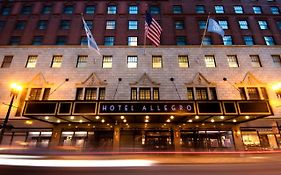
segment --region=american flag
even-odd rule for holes
[[[158,47],[160,44],[160,38],[162,30],[161,26],[159,25],[155,19],[153,19],[150,13],[146,12],[145,27],[145,39],[146,41],[146,37],[156,46]]]

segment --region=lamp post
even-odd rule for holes
[[[3,123],[2,126],[0,133],[0,143],[1,145],[2,141],[5,130],[6,129],[9,118],[9,117],[11,110],[11,109],[13,105],[14,100],[17,96],[20,91],[22,90],[22,86],[18,85],[14,83],[14,84],[11,85],[11,100],[9,104],[8,110],[7,112]]]

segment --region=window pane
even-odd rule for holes
[[[174,5],[173,8],[173,13],[176,14],[181,14],[182,12],[182,6],[178,5]]]
[[[65,6],[63,11],[65,15],[66,14],[72,14],[74,9],[73,6],[67,5],[69,6]]]
[[[83,88],[77,88],[76,91],[76,96],[75,100],[83,100]]]
[[[253,12],[256,14],[262,14],[262,10],[261,7],[257,6],[254,6],[253,8]]]
[[[243,7],[241,6],[234,6],[234,12],[237,14],[243,14]]]
[[[264,38],[266,45],[275,45],[275,43],[273,37],[269,36],[265,36]]]
[[[248,25],[247,21],[243,20],[241,21],[239,21],[240,30],[241,29],[248,29]]]
[[[112,68],[112,56],[103,56],[103,63],[102,68]]]
[[[42,88],[31,88],[29,95],[29,98],[27,99],[32,100],[40,100],[40,96],[41,94]]]
[[[140,88],[139,91],[139,100],[150,100],[151,99],[150,88]]]
[[[42,9],[41,13],[44,14],[50,14],[52,11],[52,6],[50,5],[45,5]]]
[[[139,37],[128,37],[128,46],[137,46],[138,44],[138,40],[137,42],[138,38]]]
[[[160,8],[157,6],[151,6],[150,9],[150,14],[160,14]]]
[[[53,57],[53,58],[51,66],[53,68],[60,68],[62,63],[62,56],[60,55],[56,55],[54,56]]]
[[[210,96],[210,100],[217,100],[216,88],[215,87],[211,87],[210,89],[209,87]]]
[[[86,14],[94,14],[95,12],[95,6],[86,6],[85,11]]]
[[[11,45],[19,45],[21,40],[22,39],[18,36],[11,36],[9,43]]]
[[[196,88],[196,100],[208,100],[207,88]]]
[[[187,100],[194,100],[193,88],[192,87],[188,87],[187,90]]]
[[[137,68],[138,58],[137,56],[128,56],[127,59],[128,68]]]
[[[261,30],[265,30],[268,29],[268,25],[266,21],[258,21],[259,26]]]
[[[224,45],[233,45],[232,38],[232,36],[225,36],[224,35],[223,40]]]
[[[206,67],[216,67],[215,61],[215,57],[212,55],[205,55],[205,61]]]
[[[274,14],[280,14],[280,11],[278,7],[276,6],[269,8],[271,9],[271,13]]]
[[[85,88],[85,100],[96,100],[97,98],[97,88]]]
[[[131,100],[137,100],[137,88],[131,88]]]
[[[179,55],[178,57],[179,67],[181,68],[185,68],[189,67],[188,56],[186,55]]]
[[[240,96],[242,100],[246,100],[247,98],[246,97],[246,93],[244,88],[243,87],[239,87]]]
[[[152,67],[155,68],[162,68],[162,56],[152,56]]]
[[[50,90],[52,89],[49,88],[45,88],[44,91],[43,95],[42,100],[48,100],[50,94]]]
[[[132,5],[130,6],[129,7],[129,14],[138,14],[138,6]]]
[[[2,62],[1,68],[9,68],[11,64],[13,57],[14,56],[4,56],[4,58]]]
[[[106,29],[112,30],[110,29],[115,29],[115,27],[116,21],[112,21],[114,20],[110,21],[106,21]]]
[[[48,24],[47,21],[43,20],[40,20],[39,22],[38,20],[37,29],[42,30],[46,29]]]
[[[238,60],[237,61],[237,56],[235,55],[227,55],[227,59],[228,61],[229,67],[239,67]]]
[[[65,45],[66,44],[66,40],[67,40],[66,36],[58,36],[56,41],[56,45]]]
[[[199,29],[205,29],[206,27],[206,21],[200,21],[198,22],[199,26]]]
[[[251,61],[252,68],[253,67],[262,67],[261,64],[260,59],[258,55],[250,55]]]
[[[219,24],[222,28],[223,29],[228,29],[228,22],[225,20],[219,20],[218,22]]]
[[[42,45],[43,39],[43,37],[41,36],[34,36],[32,43],[32,45]]]
[[[272,55],[273,63],[275,67],[281,67],[281,59],[280,55]]]
[[[114,37],[110,37],[112,36],[109,37],[105,37],[104,45],[109,46],[113,46],[114,44]]]
[[[77,68],[86,67],[87,63],[87,60],[88,56],[84,55],[79,55],[77,58],[77,65],[76,66]]]
[[[203,45],[212,45],[212,41],[210,36],[205,36],[203,39]]]
[[[184,29],[184,21],[175,21],[175,28],[179,30],[182,29]]]
[[[128,25],[128,29],[131,30],[137,30],[138,28],[138,21],[129,21]]]
[[[159,88],[153,88],[153,100],[159,100],[160,99],[159,96]]]
[[[105,88],[99,88],[99,100],[105,100]]]
[[[259,93],[258,92],[258,88],[252,87],[248,87],[247,90],[249,98],[249,100],[256,100],[260,99]]]
[[[26,65],[26,68],[35,68],[36,67],[37,57],[36,55],[32,55],[28,56],[28,57]]]
[[[243,36],[244,41],[245,45],[250,45],[248,46],[254,45],[253,37],[251,36]]]
[[[268,99],[268,96],[267,91],[265,87],[261,87],[260,89],[262,94],[263,99]]]
[[[186,45],[187,44],[186,41],[186,37],[184,36],[177,36],[176,39],[176,45]]]
[[[218,6],[215,6],[215,12],[219,14],[224,13],[224,7],[220,5],[216,5]]]
[[[114,5],[110,5],[109,7],[108,5],[107,12],[109,14],[116,14],[117,12],[117,7]]]
[[[196,13],[202,14],[205,13],[205,6],[201,5],[196,5]]]

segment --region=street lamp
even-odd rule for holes
[[[14,100],[22,89],[22,86],[15,84],[17,83],[12,83],[14,84],[11,84],[11,92],[10,97],[11,95],[11,100],[9,105],[8,110],[7,112],[3,123],[2,126],[0,133],[0,143],[1,145],[2,141],[5,130],[6,129],[9,118],[10,112],[13,105]]]

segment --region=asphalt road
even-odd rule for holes
[[[4,166],[0,166],[0,174],[3,175],[159,175],[210,175],[281,175],[281,162],[267,162],[265,163],[258,163],[236,164],[181,164],[183,165],[175,164],[165,164],[157,165],[146,167],[136,167],[108,168],[52,168],[24,167]]]

